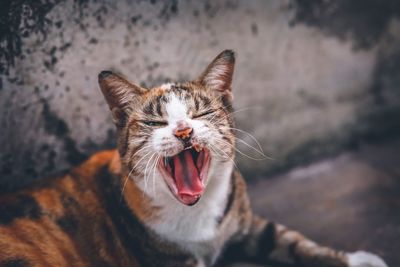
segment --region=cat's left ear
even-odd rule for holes
[[[203,73],[202,73],[197,81],[207,88],[213,91],[218,95],[225,101],[231,102],[233,97],[231,87],[234,69],[235,59],[235,53],[231,50],[224,50],[212,61]]]
[[[114,122],[117,126],[122,126],[125,124],[126,120],[129,115],[131,108],[135,101],[140,95],[144,94],[146,90],[136,85],[131,83],[125,79],[118,75],[109,71],[103,71],[98,75],[98,79],[101,90],[111,111]]]

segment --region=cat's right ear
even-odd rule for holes
[[[123,126],[128,116],[130,111],[130,107],[138,96],[144,93],[145,89],[131,83],[126,80],[118,75],[113,73],[110,71],[101,71],[98,76],[98,81],[102,92],[111,111],[114,123],[118,126]]]

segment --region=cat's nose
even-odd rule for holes
[[[177,124],[176,128],[174,130],[174,135],[179,139],[183,141],[188,141],[192,135],[193,131],[193,129],[190,124],[185,121],[181,120],[183,121],[178,121]]]

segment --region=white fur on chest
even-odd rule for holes
[[[231,176],[233,167],[232,161],[224,162],[220,162],[217,157],[211,157],[207,183],[203,194],[198,203],[193,206],[187,206],[183,204],[174,197],[160,174],[158,169],[154,168],[146,174],[151,174],[143,179],[137,179],[136,183],[150,199],[151,206],[160,207],[157,211],[157,219],[145,222],[147,226],[154,230],[159,235],[169,241],[173,242],[194,255],[202,262],[210,263],[214,261],[220,250],[221,246],[218,230],[218,220],[223,216],[230,187]],[[173,135],[173,131],[179,121],[184,121],[193,127],[194,137],[200,140],[209,140],[214,134],[213,130],[209,129],[202,120],[190,119],[188,115],[188,109],[185,101],[173,94],[170,94],[166,106],[168,125],[155,130],[152,139],[152,144],[154,152],[161,151],[167,155],[174,155],[182,149],[182,143]],[[167,144],[169,148],[168,152],[164,148]],[[150,186],[147,186],[146,180],[150,181]],[[165,85],[165,91],[171,86]]]
[[[216,237],[218,224],[218,220],[223,214],[225,207],[230,185],[230,178],[232,171],[232,163],[221,163],[211,162],[209,177],[209,182],[206,187],[204,194],[197,204],[193,206],[187,206],[179,202],[170,194],[158,194],[153,199],[155,205],[162,207],[159,219],[148,224],[149,227],[168,240],[182,245],[188,242],[198,242],[211,241]]]

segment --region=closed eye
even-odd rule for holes
[[[167,124],[167,122],[163,121],[143,121],[143,123],[149,126],[155,127],[158,126],[166,126]]]
[[[193,118],[197,118],[209,115],[214,113],[216,111],[214,110],[208,110],[208,111],[198,114],[194,115]]]

